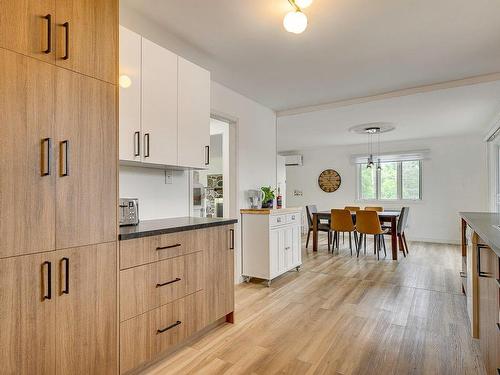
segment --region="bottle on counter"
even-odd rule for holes
[[[280,190],[280,186],[278,186],[278,189],[276,201],[276,205],[277,209],[281,209],[282,207],[282,196]]]

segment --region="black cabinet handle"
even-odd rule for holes
[[[170,245],[161,247],[157,247],[156,250],[163,250],[173,248],[179,247],[182,245],[180,244],[173,244],[175,245]]]
[[[42,266],[42,267],[47,266],[47,290],[43,297],[43,300],[48,300],[52,299],[52,271],[51,262],[47,261],[45,261]]]
[[[235,229],[230,229],[230,248],[228,249],[233,250],[234,250],[235,243],[234,230]]]
[[[64,60],[68,60],[69,58],[69,22],[66,22],[62,24],[65,30],[65,55],[61,58]]]
[[[157,332],[157,334],[160,334],[165,332],[181,324],[182,322],[180,321],[176,321],[176,322],[162,329],[158,329]]]
[[[175,283],[181,281],[181,278],[175,278],[175,279],[164,283],[160,283],[156,284],[156,288],[162,287],[167,285]]]
[[[65,257],[61,259],[61,267],[64,262],[65,266],[65,276],[64,289],[62,289],[61,294],[69,294],[69,264],[70,266],[69,258]]]
[[[144,136],[144,147],[145,153],[144,157],[150,157],[150,134],[148,133],[147,132]]]
[[[140,156],[140,132],[138,131],[137,130],[134,134],[134,156]]]
[[[51,138],[44,138],[41,143],[41,176],[49,176],[51,172],[50,170],[51,158]]]
[[[481,277],[489,278],[493,275],[490,273],[481,271],[481,266],[480,257],[481,249],[489,249],[489,247],[485,245],[479,244],[477,246],[477,266],[478,276]]]
[[[43,18],[47,20],[47,48],[43,51],[46,55],[47,54],[51,53],[52,49],[52,23],[51,14],[48,14],[44,17]]]
[[[205,146],[205,165],[209,165],[210,163],[210,146],[206,145],[208,146]]]
[[[60,176],[62,177],[69,176],[69,140],[65,140],[60,143]]]

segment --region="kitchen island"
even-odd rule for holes
[[[462,271],[460,275],[462,279],[462,290],[467,296],[467,311],[470,319],[472,336],[478,339],[488,374],[496,374],[500,365],[500,327],[499,322],[500,266],[500,213],[461,212],[462,241]]]
[[[214,323],[234,323],[234,229],[235,219],[219,219],[183,217],[179,218],[145,221],[136,226],[121,227],[119,237],[119,310],[120,332],[120,373],[135,373],[182,345],[188,339],[209,329]]]

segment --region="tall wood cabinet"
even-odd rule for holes
[[[118,3],[114,0],[0,0],[0,153],[2,160],[0,164],[0,236],[0,353],[1,373],[10,374],[115,374],[117,370],[116,275],[117,247],[117,162],[116,85],[118,14]]]

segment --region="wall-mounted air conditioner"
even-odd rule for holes
[[[288,166],[302,166],[303,164],[303,156],[301,155],[287,155],[289,156],[285,156],[285,165]]]

